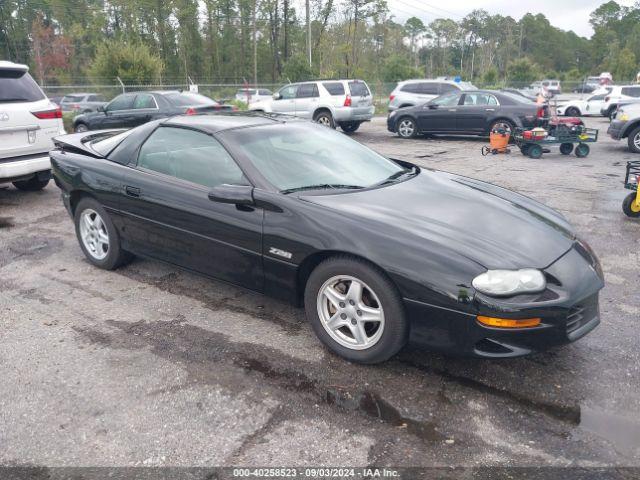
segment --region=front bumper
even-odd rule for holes
[[[624,131],[624,127],[626,123],[625,121],[617,120],[613,120],[610,124],[608,128],[607,133],[610,137],[617,140],[621,139]]]
[[[40,154],[27,157],[18,157],[14,159],[4,159],[0,160],[0,182],[4,182],[11,181],[32,175],[39,172],[49,171],[52,168],[48,154]]]
[[[600,322],[598,294],[604,283],[595,266],[586,257],[576,246],[545,270],[549,282],[547,290],[539,294],[520,296],[508,299],[493,299],[477,293],[473,302],[474,313],[453,310],[405,299],[405,306],[411,322],[411,339],[413,343],[450,354],[484,358],[508,358],[526,355],[575,341],[592,331]],[[497,328],[485,326],[477,321],[476,315],[518,319],[529,318],[541,318],[540,326],[527,328]]]

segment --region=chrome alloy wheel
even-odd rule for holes
[[[100,216],[95,210],[90,209],[86,209],[82,212],[79,225],[80,236],[85,248],[94,259],[101,260],[107,256],[109,249],[109,236],[104,222]]]
[[[634,136],[633,141],[633,143],[635,147],[639,152],[640,150],[640,132],[639,132]]]
[[[317,298],[317,310],[322,325],[328,334],[338,343],[347,348],[355,350],[363,350],[371,347],[379,341],[384,330],[384,312],[381,304],[376,294],[370,287],[360,280],[354,277],[342,275],[332,277],[325,282],[320,289]]]
[[[404,137],[410,137],[414,134],[415,128],[413,121],[408,119],[403,119],[400,123],[398,127],[398,131],[401,136]]]
[[[329,127],[331,126],[331,122],[330,118],[326,115],[322,115],[317,118],[317,123],[324,126]]]

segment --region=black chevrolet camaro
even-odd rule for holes
[[[88,132],[58,137],[50,154],[55,181],[62,191],[63,202],[73,218],[80,246],[90,263],[105,269],[115,269],[134,255],[153,258],[304,306],[313,330],[329,349],[350,360],[366,363],[382,362],[398,352],[409,339],[432,349],[479,357],[514,357],[577,340],[599,324],[598,292],[603,286],[603,276],[597,258],[561,214],[529,198],[488,183],[385,158],[348,137],[321,126],[301,121],[231,114],[182,116],[151,122],[129,131]]]

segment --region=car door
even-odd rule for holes
[[[423,132],[454,132],[456,127],[456,117],[458,105],[461,99],[461,92],[454,92],[438,97],[417,108],[416,116],[419,130]]]
[[[302,118],[311,119],[318,106],[319,100],[319,93],[317,84],[313,83],[300,84],[297,89],[295,103],[295,115]]]
[[[133,112],[130,118],[129,124],[125,126],[131,128],[140,125],[149,121],[157,115],[159,108],[157,103],[153,95],[146,93],[140,93],[136,95],[133,104]]]
[[[277,113],[281,113],[295,115],[296,107],[295,105],[297,92],[299,85],[293,84],[281,88],[277,93],[271,105],[272,111]]]
[[[457,108],[456,125],[456,130],[461,133],[477,134],[485,132],[490,121],[490,119],[495,117],[499,105],[495,96],[487,93],[475,92],[463,94],[462,100]]]
[[[587,99],[585,107],[585,113],[591,115],[596,114],[600,114],[601,109],[604,104],[604,99],[607,94],[598,94],[592,96]]]
[[[133,109],[133,104],[136,94],[122,94],[113,99],[105,108],[103,114],[91,118],[91,129],[126,128],[132,123]]]
[[[177,127],[161,126],[152,133],[140,148],[136,168],[129,168],[124,177],[121,209],[125,217],[126,241],[133,252],[161,259],[186,268],[259,291],[263,289],[262,258],[262,231],[263,209],[216,202],[209,199],[208,195],[213,187],[224,184],[249,185],[240,168],[223,146],[214,137],[199,131]]]

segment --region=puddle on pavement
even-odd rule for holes
[[[13,219],[13,217],[0,217],[0,228],[10,228],[14,226]]]
[[[389,403],[373,392],[367,391],[353,393],[345,390],[328,388],[326,392],[326,402],[330,405],[334,405],[350,411],[359,411],[371,417],[377,418],[395,427],[406,428],[407,432],[429,441],[438,441],[446,439],[443,435],[437,431],[434,423],[427,421],[420,421],[405,417],[394,407]]]
[[[593,433],[610,442],[618,453],[634,456],[636,451],[640,450],[640,422],[633,419],[601,411],[582,407],[580,414],[580,427]]]

